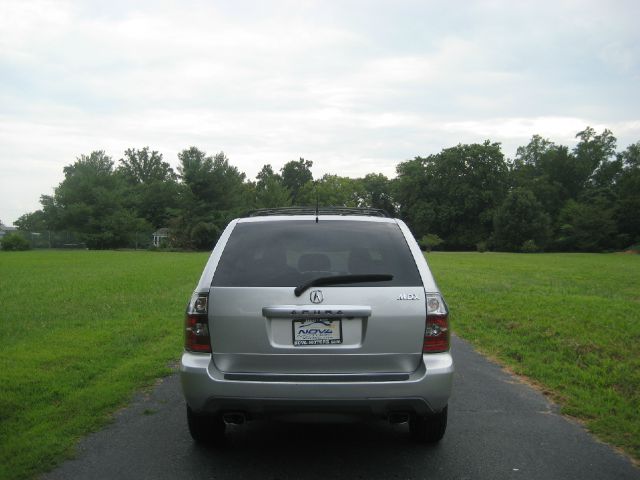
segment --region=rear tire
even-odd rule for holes
[[[446,407],[439,413],[426,416],[414,415],[410,418],[409,423],[410,433],[413,440],[419,443],[436,443],[442,439],[446,431],[448,411],[448,406],[444,406]]]
[[[219,444],[224,440],[225,424],[221,415],[203,414],[195,414],[187,404],[187,420],[190,434],[195,442],[203,444]]]

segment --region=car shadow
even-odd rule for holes
[[[207,470],[212,478],[224,478],[233,471],[236,479],[239,472],[248,477],[277,479],[292,478],[412,478],[416,475],[414,458],[421,458],[420,463],[424,463],[430,455],[442,448],[444,443],[435,445],[419,445],[410,440],[407,424],[392,425],[387,422],[293,423],[274,421],[256,421],[243,425],[229,427],[224,443],[216,446],[194,446],[190,453],[192,462],[199,464],[199,471]]]

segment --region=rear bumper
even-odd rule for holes
[[[417,370],[398,379],[394,376],[376,375],[357,375],[351,380],[348,375],[332,376],[295,375],[287,379],[285,375],[271,376],[249,376],[248,380],[225,374],[216,368],[209,355],[184,352],[180,365],[181,382],[186,401],[194,412],[222,413],[229,412],[242,412],[253,418],[275,414],[325,412],[385,416],[396,412],[424,414],[439,412],[447,405],[451,390],[454,366],[450,353],[423,355],[423,360]]]

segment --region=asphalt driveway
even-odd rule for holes
[[[42,478],[52,479],[274,479],[338,478],[353,479],[582,479],[640,479],[640,470],[608,446],[597,441],[578,424],[558,415],[558,409],[542,395],[503,371],[500,367],[473,351],[469,344],[454,337],[453,350],[456,366],[454,395],[450,403],[448,430],[442,442],[434,447],[417,445],[410,442],[407,425],[391,425],[385,422],[363,423],[318,423],[296,424],[273,422],[256,422],[228,428],[228,443],[223,448],[204,448],[193,444],[187,429],[183,402],[177,375],[166,378],[149,394],[139,396],[130,407],[119,413],[112,425],[82,441],[77,458],[66,462]]]

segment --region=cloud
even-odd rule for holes
[[[126,148],[151,146],[176,167],[178,151],[193,145],[213,153],[224,149],[233,164],[252,178],[265,162],[278,167],[301,156],[314,160],[314,174],[334,173],[357,176],[374,171],[393,176],[397,162],[419,155],[427,155],[461,142],[500,141],[509,157],[535,133],[571,146],[576,132],[588,125],[612,129],[622,147],[640,139],[637,47],[640,37],[634,23],[640,8],[635,2],[469,2],[462,8],[439,2],[245,2],[241,3],[193,1],[92,2],[6,0],[0,3],[0,215],[5,222],[36,208],[40,193],[50,193],[62,178],[62,168],[81,154],[101,148],[118,160]]]

